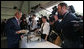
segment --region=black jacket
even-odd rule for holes
[[[63,20],[61,21],[62,22],[56,21],[56,30],[61,31],[62,29],[62,34],[64,39],[67,38],[65,39],[73,40],[78,38],[79,37],[79,33],[75,33],[73,27],[73,23],[71,21],[78,19],[77,18],[74,14],[67,12],[63,15]]]
[[[17,31],[21,30],[20,25],[18,25],[17,21],[14,17],[10,19],[8,19],[8,20],[5,27],[5,31],[7,35],[8,45],[9,46],[12,48],[18,46],[16,45],[14,44],[18,44],[20,39],[20,34],[16,34],[16,30]]]

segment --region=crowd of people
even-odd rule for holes
[[[68,7],[66,3],[61,3],[57,5],[59,6],[58,7],[57,12],[58,12],[61,17],[62,15],[61,21],[59,21],[58,15],[54,15],[54,16],[49,18],[48,20],[47,17],[48,16],[41,16],[37,22],[35,19],[36,15],[35,14],[31,15],[32,16],[28,19],[29,21],[26,20],[26,14],[23,14],[22,16],[22,12],[19,12],[19,11],[15,13],[15,17],[12,18],[7,20],[5,28],[5,32],[7,33],[8,44],[8,48],[14,48],[19,47],[19,43],[20,37],[22,34],[19,32],[18,31],[23,29],[27,29],[31,31],[39,31],[41,34],[41,38],[48,41],[58,45],[64,48],[80,48],[81,47],[80,44],[80,33],[74,32],[73,25],[74,24],[70,22],[77,19],[76,14],[75,16],[72,12],[71,14],[68,10],[67,11]]]
[[[4,36],[2,37],[6,36],[6,33],[4,32],[5,30],[5,25],[7,20],[6,19],[2,19],[1,22],[1,36]]]

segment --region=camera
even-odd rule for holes
[[[52,14],[52,15],[56,15],[55,14],[57,11],[57,6],[55,6],[51,9],[53,9]]]
[[[56,14],[57,10],[57,6],[55,6],[51,9],[53,9],[52,14],[49,15],[49,19],[52,20],[50,19],[54,19],[54,17]]]

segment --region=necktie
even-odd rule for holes
[[[17,19],[18,25],[20,25],[20,21],[18,20]]]
[[[43,35],[43,32],[44,22],[41,28],[41,31]]]

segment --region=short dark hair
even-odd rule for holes
[[[56,20],[52,17],[50,17],[49,20],[49,22],[52,22]]]
[[[36,15],[34,14],[32,15],[36,17]]]
[[[43,16],[41,17],[47,20],[47,17],[45,16]]]
[[[64,7],[68,8],[68,5],[65,3],[60,3],[59,5],[58,3],[58,7],[60,4],[61,7],[66,6]]]

